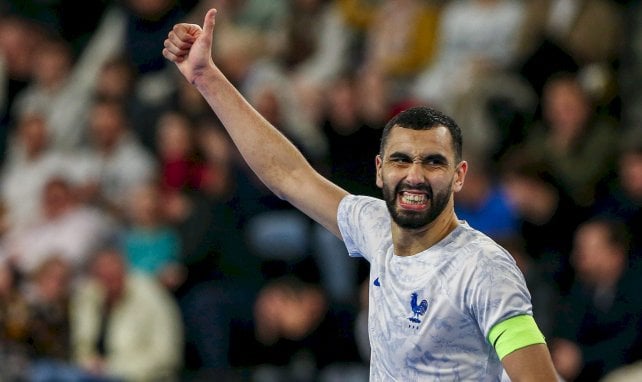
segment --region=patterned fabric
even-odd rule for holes
[[[372,347],[370,381],[461,381],[501,381],[503,368],[495,350],[486,339],[492,326],[508,318],[525,314],[532,315],[531,299],[523,276],[510,254],[486,236],[463,222],[443,240],[422,252],[410,257],[394,256],[391,233],[391,219],[384,202],[374,198],[350,195],[342,200],[338,213],[339,227],[350,256],[362,256],[370,262],[369,323],[369,336]]]

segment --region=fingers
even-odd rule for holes
[[[168,33],[168,37],[164,40],[164,48],[162,52],[164,57],[172,61],[179,62],[187,55],[198,34],[200,27],[189,24],[178,24]]]
[[[210,36],[212,35],[215,23],[215,17],[217,13],[217,9],[213,8],[206,13],[204,20],[203,27],[203,32],[206,36]]]

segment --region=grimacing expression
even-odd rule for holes
[[[377,185],[382,188],[384,200],[394,222],[402,228],[415,229],[423,227],[433,222],[448,206],[451,200],[455,178],[460,176],[457,170],[449,131],[442,126],[424,130],[418,130],[396,127],[391,131],[385,150],[377,160],[378,172]]]

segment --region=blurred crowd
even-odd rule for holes
[[[201,23],[207,8],[218,8],[213,47],[214,60],[250,103],[302,151],[316,169],[352,193],[379,196],[373,167],[381,128],[393,114],[411,105],[426,104],[451,114],[463,129],[465,158],[470,168],[464,189],[456,195],[456,215],[508,248],[523,272],[532,294],[535,317],[546,337],[558,372],[564,381],[642,381],[642,282],[642,5],[639,1],[591,0],[178,0],[0,0],[0,381],[206,381],[300,382],[367,381],[369,356],[367,332],[367,263],[349,258],[341,241],[268,191],[245,165],[215,115],[194,88],[162,56],[163,40],[176,22]]]

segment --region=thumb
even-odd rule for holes
[[[217,13],[217,9],[213,8],[206,13],[204,20],[203,27],[203,32],[205,36],[211,37],[212,35],[215,23],[215,17]]]

